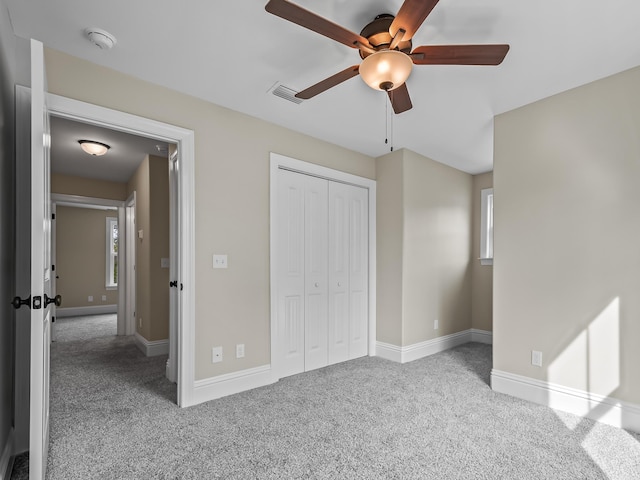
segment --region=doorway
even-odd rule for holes
[[[168,360],[175,366],[177,389],[177,404],[182,407],[193,405],[194,373],[194,306],[195,302],[194,277],[194,197],[194,133],[189,130],[59,96],[48,93],[47,100],[50,115],[110,129],[177,145],[177,159],[181,168],[170,169],[170,180],[180,185],[179,193],[170,196],[170,218],[171,230],[176,232],[179,242],[173,242],[170,247],[170,256],[172,260],[170,268],[170,276],[172,283],[183,288],[170,288],[171,302],[176,305],[175,316],[177,351],[175,357]],[[126,223],[124,205],[118,219]],[[121,289],[122,305],[125,305],[125,289]]]

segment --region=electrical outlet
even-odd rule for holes
[[[106,295],[102,295],[102,301],[106,301],[107,300],[107,296]]]
[[[227,255],[219,254],[214,254],[213,257],[213,268],[216,269],[216,268],[225,269],[228,267],[228,259]]]
[[[142,328],[142,317],[139,317],[139,328]]]
[[[222,362],[223,358],[223,349],[220,345],[220,347],[213,347],[212,350],[212,363],[215,363]]]
[[[243,358],[245,355],[245,345],[243,344],[237,344],[236,347],[236,358]]]
[[[440,320],[436,319],[434,321],[434,330],[440,329],[439,328],[439,321]]]
[[[92,296],[88,296],[88,302],[92,302],[94,301],[94,297]]]
[[[542,352],[533,350],[531,354],[531,364],[535,366],[541,367],[542,365]]]

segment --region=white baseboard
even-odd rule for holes
[[[201,403],[255,388],[265,386],[275,382],[272,374],[270,364],[258,367],[195,381],[194,388],[193,405]]]
[[[471,329],[471,341],[474,342],[488,344],[492,344],[492,332],[483,330],[475,329]]]
[[[117,304],[101,305],[78,307],[68,307],[64,308],[62,307],[56,308],[56,317],[61,318],[65,317],[80,316],[104,314],[117,313]]]
[[[148,340],[136,332],[134,335],[134,341],[137,347],[148,357],[152,356],[167,355],[169,354],[169,339],[150,341]]]
[[[402,347],[382,342],[376,342],[376,355],[389,360],[401,363],[405,363],[429,356],[469,342],[492,343],[492,333],[487,331],[472,329],[440,337],[423,342],[407,346]]]
[[[494,391],[506,394],[563,411],[621,428],[640,433],[640,405],[624,402],[617,399],[530,378],[494,369],[491,374],[491,386]]]
[[[13,463],[14,434],[13,427],[9,432],[4,448],[0,456],[0,480],[8,480],[11,476],[11,471]]]

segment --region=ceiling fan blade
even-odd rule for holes
[[[387,92],[394,111],[397,115],[411,109],[412,108],[412,104],[406,84],[404,82],[401,86],[393,90]]]
[[[437,0],[405,0],[389,29],[389,32],[393,38],[401,28],[405,32],[403,40],[410,40],[439,1]]]
[[[341,83],[359,74],[359,65],[354,65],[332,76],[327,78],[316,84],[296,94],[295,97],[303,99],[309,99]]]
[[[490,65],[495,66],[501,64],[510,48],[509,45],[503,44],[496,45],[489,44],[485,45],[466,45],[422,46],[416,47],[411,54],[414,64],[419,65]]]
[[[356,44],[359,42],[366,46],[370,46],[368,40],[361,36],[305,9],[286,0],[270,0],[265,7],[266,11],[270,13],[320,34],[353,48],[358,48]]]

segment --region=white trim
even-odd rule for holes
[[[480,257],[481,265],[493,265],[493,224],[494,220],[493,213],[493,188],[481,189],[481,221],[480,244]]]
[[[0,480],[10,479],[11,475],[11,471],[13,463],[14,435],[14,430],[12,427],[9,432],[5,446],[0,457]]]
[[[376,342],[376,355],[385,359],[400,363],[405,363],[436,354],[466,343],[473,342],[492,344],[492,332],[474,329],[469,329],[463,331],[414,344],[402,347],[382,342]]]
[[[73,195],[56,193],[51,193],[51,199],[53,203],[64,206],[70,206],[82,208],[90,208],[102,210],[116,210],[120,207],[124,206],[124,202],[119,200],[107,199],[95,197],[89,197],[77,195]]]
[[[492,331],[481,330],[472,328],[470,331],[471,333],[471,341],[479,343],[489,344],[491,345],[493,343],[492,338]]]
[[[491,386],[494,391],[526,400],[555,409],[571,413],[617,427],[640,433],[640,405],[625,402],[612,397],[608,397],[552,383],[493,369],[491,373]]]
[[[271,384],[277,380],[273,378],[270,364],[262,366],[195,381],[194,396],[194,404],[201,403],[234,394]]]
[[[69,307],[63,308],[59,306],[56,310],[56,317],[58,318],[80,316],[96,315],[118,313],[118,304],[108,304],[106,305],[85,306],[79,307]]]
[[[369,216],[368,220],[369,238],[369,298],[368,345],[368,355],[372,356],[376,355],[376,274],[377,270],[376,261],[376,181],[374,180],[307,162],[295,159],[271,152],[270,157],[270,263],[271,307],[271,364],[274,379],[278,380],[277,349],[277,287],[278,283],[275,265],[277,265],[277,230],[274,220],[277,216],[277,171],[282,168],[287,170],[354,185],[368,189],[368,200]]]
[[[119,226],[118,218],[109,216],[110,217],[105,217],[105,238],[106,242],[105,255],[106,264],[105,273],[105,287],[107,290],[112,289],[118,289],[118,283],[112,283],[115,267],[115,258],[118,257],[117,252],[113,255],[113,226],[114,224]],[[121,230],[119,230],[117,235],[120,235]]]
[[[136,345],[142,352],[147,357],[163,355],[168,355],[169,351],[169,340],[167,339],[151,341],[148,340],[138,333],[136,332],[134,335],[134,341]]]
[[[181,221],[182,227],[179,233],[182,237],[180,242],[181,248],[179,261],[181,277],[177,280],[184,286],[178,322],[178,359],[177,404],[182,407],[193,405],[195,370],[195,138],[194,131],[172,125],[56,95],[46,94],[51,115],[109,128],[141,136],[149,137],[178,145],[181,163],[179,172]]]

